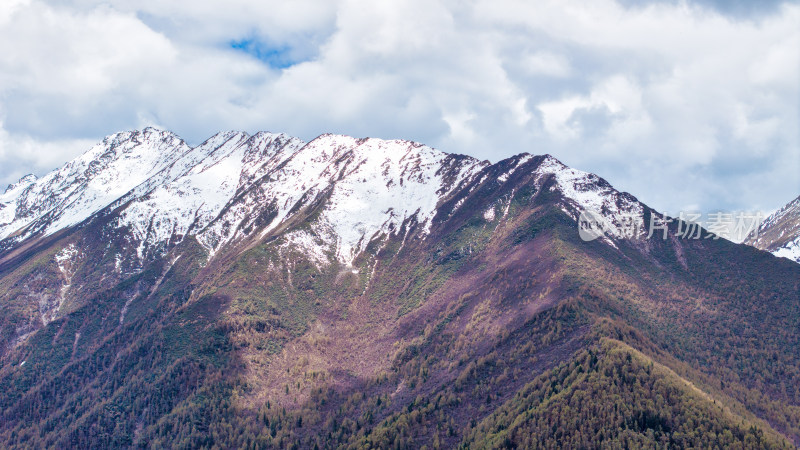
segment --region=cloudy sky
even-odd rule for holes
[[[152,125],[174,131],[194,145],[222,129],[282,131],[308,140],[326,132],[372,137],[413,139],[444,150],[496,161],[519,152],[550,153],[571,166],[596,173],[660,211],[774,210],[800,194],[800,3],[773,1],[583,1],[413,0],[404,2],[307,0],[288,1],[202,0],[160,1],[2,0],[0,4],[0,183],[7,184],[27,173],[45,174],[113,132]]]

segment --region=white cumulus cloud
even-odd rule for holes
[[[8,183],[25,172],[43,173],[111,132],[151,125],[171,129],[194,144],[222,129],[283,131],[307,139],[325,132],[417,140],[450,152],[465,153],[495,161],[519,152],[549,153],[580,169],[593,171],[656,208],[672,213],[689,206],[705,209],[775,209],[800,193],[800,5],[795,2],[769,2],[762,7],[728,8],[722,3],[666,0],[634,5],[612,1],[503,0],[378,2],[368,0],[267,2],[73,0],[69,1],[9,0],[0,4],[0,181]]]

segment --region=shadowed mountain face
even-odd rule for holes
[[[26,177],[0,197],[0,441],[6,447],[361,447],[500,447],[625,445],[787,447],[800,443],[800,264],[721,239],[680,239],[674,222],[648,239],[645,228],[663,217],[595,175],[570,169],[549,156],[519,155],[494,164],[408,142],[324,135],[308,143],[280,134],[220,133],[194,149],[170,133],[149,129],[111,136],[83,156],[41,179]],[[585,209],[600,226],[594,240],[583,241],[578,226]]]

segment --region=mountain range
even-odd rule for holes
[[[408,141],[324,135],[308,142],[280,133],[221,132],[194,148],[171,132],[150,128],[110,135],[81,156],[41,178],[26,176],[0,196],[0,442],[4,447],[353,448],[484,448],[621,446],[791,448],[800,443],[800,266],[797,262],[798,200],[764,222],[751,246],[731,243],[703,230],[701,239],[688,239],[680,230],[696,225],[669,219],[596,175],[569,168],[550,155],[520,154],[493,164]]]

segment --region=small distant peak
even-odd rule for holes
[[[104,144],[109,144],[113,142],[117,142],[121,140],[125,140],[128,137],[134,133],[131,131],[127,131],[123,132],[118,132],[108,135],[103,138],[101,142]]]
[[[175,133],[167,129],[162,128],[158,126],[145,126],[140,132],[143,134],[153,134],[168,135],[172,135],[177,136]],[[137,129],[135,132],[139,132]]]
[[[33,174],[27,174],[21,178],[16,182],[8,185],[5,191],[7,193],[16,189],[23,188],[28,186],[32,184],[38,180],[37,176]]]
[[[781,207],[781,211],[786,211],[800,208],[800,196],[798,196],[798,197],[791,201],[782,208]]]
[[[512,161],[515,166],[520,166],[535,158],[535,156],[527,152],[523,152],[512,156],[508,159]]]
[[[269,138],[275,136],[285,136],[285,134],[283,133],[275,133],[268,131],[262,131],[264,130],[254,133],[251,137],[251,139],[258,139]]]
[[[338,142],[351,144],[355,146],[370,145],[380,146],[395,145],[400,145],[412,147],[424,147],[425,145],[417,142],[403,139],[387,139],[372,137],[361,137],[357,138],[353,136],[342,134],[324,133],[311,140],[310,142]]]
[[[34,182],[39,178],[34,174],[28,174],[24,176],[17,182],[17,184],[21,184],[25,183],[29,184]]]
[[[329,140],[334,139],[332,140],[341,139],[347,139],[356,140],[356,138],[347,135],[330,133],[324,133],[313,139],[312,142],[316,140]]]
[[[205,148],[212,150],[229,141],[234,140],[242,142],[250,138],[249,134],[243,131],[229,130],[231,131],[225,131],[219,132],[208,138],[195,148],[199,148],[201,149]]]
[[[250,137],[249,133],[239,130],[229,130],[223,132],[217,133],[219,134],[229,136],[236,136],[240,135]]]
[[[132,130],[117,132],[107,136],[102,141],[102,143],[108,145],[117,145],[130,140],[138,140],[144,137],[155,134],[161,136],[166,135],[174,135],[173,133],[156,128],[152,126],[148,126],[141,130]]]
[[[244,131],[232,130],[224,131],[219,132],[212,136],[209,140],[229,140],[238,137],[242,139],[246,139],[252,137],[248,133]]]
[[[260,148],[266,146],[279,146],[282,148],[288,144],[293,143],[295,147],[300,144],[304,145],[306,143],[298,138],[289,135],[285,133],[278,133],[266,131],[259,131],[250,136],[248,140],[251,146]]]
[[[252,147],[261,147],[268,144],[273,140],[279,138],[283,136],[282,134],[278,134],[266,131],[259,131],[249,136],[247,140],[249,145]]]
[[[570,168],[558,159],[553,156],[549,154],[543,154],[541,160],[540,167],[545,168],[558,169],[560,170]]]
[[[544,154],[543,156],[542,154],[543,160],[544,161],[546,161],[561,164],[563,165],[560,160],[559,160],[550,154]]]
[[[162,141],[172,140],[183,141],[183,139],[179,136],[171,131],[152,126],[145,127],[141,132],[134,133],[137,135],[141,136],[144,140],[155,141],[161,140]]]
[[[322,144],[335,144],[353,146],[358,145],[359,139],[346,135],[341,135],[330,133],[325,133],[315,138],[308,143],[314,146]]]

